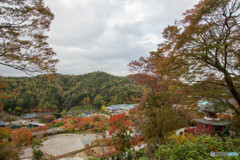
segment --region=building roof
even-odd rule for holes
[[[206,99],[205,101],[201,102],[198,103],[199,106],[205,105],[209,103]]]
[[[84,113],[80,113],[82,114],[79,114],[79,116],[84,118],[85,117],[90,117],[94,115],[93,113],[86,113],[88,114]],[[99,116],[100,116],[100,114],[96,114]]]
[[[200,106],[199,110],[203,111],[212,112],[220,112],[225,111],[224,108],[225,107],[221,104],[210,102],[209,102],[206,100],[203,102],[198,103],[199,108]]]
[[[126,106],[130,109],[135,108],[135,106],[139,105],[137,104],[131,104]]]
[[[113,113],[112,114],[112,115],[116,115],[124,113],[127,115],[128,115],[128,112],[119,110]]]
[[[48,116],[52,115],[53,112],[35,112],[38,117],[41,117]]]
[[[202,103],[200,106],[200,110],[205,111],[211,111],[211,112],[215,111],[215,108],[213,107],[214,103],[213,103],[207,102],[209,103]]]
[[[119,107],[115,107],[110,106],[106,107],[106,109],[114,111],[117,110],[119,110]]]
[[[118,108],[124,110],[128,110],[130,109],[126,106],[122,106]]]
[[[106,107],[106,109],[114,111],[116,111],[120,110],[120,109],[129,111],[129,110],[133,108],[138,104],[129,104],[131,105],[123,104],[117,104],[119,105],[114,105]]]
[[[136,104],[132,105],[127,105],[119,107],[119,109],[127,110],[128,111],[133,108],[134,108]]]
[[[38,116],[37,117],[36,113],[26,113],[26,114],[22,116],[22,118],[27,119],[33,118],[37,118]]]
[[[113,111],[119,110],[119,108],[125,106],[127,104],[120,104],[116,105],[112,105],[105,108]]]
[[[86,114],[85,113],[81,113],[81,114],[78,115],[80,116],[85,116]]]
[[[0,122],[0,126],[5,126],[5,124],[1,119]]]
[[[53,112],[35,112],[33,113],[27,113],[22,115],[22,118],[26,119],[33,118],[38,118],[52,115]]]
[[[223,121],[211,120],[207,120],[203,118],[199,118],[201,119],[193,119],[194,121],[206,124],[210,124],[216,126],[222,126],[231,124],[231,122],[227,121]]]

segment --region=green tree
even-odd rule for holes
[[[38,139],[34,138],[31,143],[31,147],[34,151],[38,149],[38,148],[42,146],[42,144]]]
[[[89,96],[85,97],[84,97],[83,101],[83,105],[88,105],[92,102],[91,101]]]
[[[14,110],[14,115],[17,115],[15,114],[19,115],[21,113],[22,109],[21,107],[15,107]]]
[[[106,107],[107,106],[103,105],[101,107],[101,112],[105,112],[106,111]]]
[[[168,26],[163,32],[163,36],[166,40],[165,42],[160,44],[157,51],[151,53],[150,60],[155,63],[157,71],[163,73],[168,72],[171,76],[177,79],[181,79],[188,83],[195,84],[195,92],[198,98],[204,95],[212,101],[224,104],[234,110],[239,116],[240,113],[234,104],[230,103],[229,99],[234,98],[239,106],[240,104],[240,81],[239,77],[240,55],[239,53],[240,49],[239,45],[240,31],[240,18],[239,14],[240,4],[239,0],[202,0],[192,9],[184,13],[185,17],[183,20],[179,21],[172,26]]]
[[[43,156],[43,152],[40,150],[35,150],[33,153],[33,160],[40,160]]]
[[[174,140],[166,145],[160,145],[158,149],[156,150],[154,159],[160,160],[173,159],[194,159],[203,160],[208,159],[206,160],[218,159],[231,160],[238,159],[238,156],[227,156],[217,157],[219,156],[212,157],[210,156],[210,152],[233,152],[232,149],[235,152],[239,152],[240,148],[239,146],[240,142],[240,139],[233,139],[225,137],[224,139],[218,137],[200,136],[198,137],[197,137],[193,140],[194,141],[190,140],[182,144],[176,144]]]
[[[131,75],[136,81],[148,88],[143,95],[144,95],[139,105],[138,104],[139,117],[135,119],[134,123],[136,127],[144,133],[145,139],[148,144],[150,154],[153,154],[156,149],[160,144],[165,143],[170,133],[177,129],[182,127],[186,123],[188,119],[184,118],[186,114],[181,114],[183,109],[179,107],[182,100],[182,96],[184,92],[180,86],[184,87],[184,84],[174,79],[170,75],[159,73],[155,68],[154,63],[144,58],[140,58],[140,61],[134,61],[129,64],[131,71],[136,74]]]
[[[0,99],[4,99],[8,98],[8,96],[5,91],[5,90],[7,87],[7,83],[6,83],[2,81],[2,77],[0,75]],[[3,102],[0,102],[0,111],[4,110],[3,109],[3,105],[4,106]]]
[[[42,144],[38,139],[33,139],[31,145],[32,150],[33,148],[33,160],[40,160],[42,158],[43,154],[43,152],[39,149],[38,148],[43,145]]]
[[[34,1],[30,0],[2,0],[0,3],[1,10],[0,11],[1,18],[0,27],[0,64],[14,68],[28,73],[45,71],[49,73],[51,72],[55,72],[55,64],[59,61],[53,57],[57,54],[49,46],[47,42],[48,37],[44,33],[49,29],[51,22],[54,18],[54,14],[50,10],[49,8],[45,6],[43,0]]]
[[[4,110],[11,108],[11,112],[14,112],[14,107],[21,107],[23,110],[15,113],[17,114],[21,112],[37,111],[52,110],[53,112],[60,111],[60,112],[65,109],[66,111],[75,106],[93,106],[93,100],[99,93],[102,97],[101,105],[105,104],[103,103],[109,104],[112,95],[114,95],[119,103],[123,101],[123,103],[127,103],[127,99],[128,99],[133,95],[137,97],[141,96],[142,87],[135,82],[130,80],[128,77],[118,77],[106,74],[107,73],[101,73],[102,78],[94,76],[97,73],[90,73],[85,75],[71,76],[66,75],[54,74],[56,78],[49,82],[47,77],[44,75],[33,77],[8,77],[3,78],[3,82],[7,83],[8,87],[3,89],[3,96],[0,96],[0,100],[4,105]],[[122,80],[124,78],[124,83],[117,87],[115,87],[115,83]],[[122,87],[128,84],[133,82],[135,85],[131,87]],[[92,93],[92,88],[96,88],[97,94]],[[98,78],[102,81],[97,84],[96,82]],[[67,85],[67,90],[62,89]],[[13,94],[14,91],[18,94]],[[8,96],[8,99],[4,98]]]
[[[99,94],[94,98],[93,102],[93,106],[94,104],[98,109],[100,107],[102,103],[101,104],[102,100],[103,100],[101,95]]]

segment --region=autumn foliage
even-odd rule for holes
[[[143,137],[136,134],[134,134],[133,130],[132,123],[128,117],[126,117],[125,113],[121,113],[123,114],[115,115],[111,116],[109,120],[108,121],[110,126],[108,132],[109,130],[109,134],[112,136],[112,140],[117,151],[126,151],[126,150],[131,148],[131,146],[137,145],[143,138]]]
[[[50,127],[60,127],[66,131],[71,132],[101,132],[106,130],[108,125],[106,117],[95,115],[94,115],[90,117],[83,117],[85,118],[78,117],[76,118],[69,116],[59,120],[54,120],[47,126]]]
[[[51,116],[45,116],[44,119],[45,120],[48,122],[50,122],[56,119],[57,118],[53,115],[49,115]]]
[[[116,132],[123,132],[123,130],[130,130],[130,128],[132,124],[128,118],[126,117],[125,113],[121,113],[123,114],[115,115],[111,116],[108,122],[109,122],[110,126],[109,133],[111,135]]]
[[[59,60],[55,58],[56,54],[49,46],[47,42],[47,38],[46,31],[48,31],[50,27],[51,22],[54,18],[54,15],[48,7],[44,3],[42,0],[34,1],[30,0],[18,1],[7,1],[3,0],[5,1],[1,1],[1,15],[2,19],[0,23],[0,46],[1,50],[0,63],[3,65],[26,72],[26,73],[41,72],[51,73],[56,71],[55,69],[55,65]]]
[[[12,144],[10,140],[11,139],[13,130],[7,127],[0,127],[0,159],[3,160],[15,159],[19,159],[18,150],[15,146],[13,142]]]
[[[35,128],[31,131],[34,132],[46,130],[49,128],[46,126],[40,126]]]
[[[185,129],[188,134],[192,134],[196,136],[203,135],[210,135],[215,131],[212,129],[212,125],[210,124],[209,123],[206,127],[205,124],[201,123],[197,123],[196,127],[189,127],[189,126],[187,123]]]
[[[134,132],[133,126],[130,117],[127,117],[125,113],[121,113],[123,114],[114,115],[109,118],[108,121],[109,128],[108,129],[108,134],[104,133],[95,139],[91,144],[91,146],[87,145],[86,144],[85,149],[89,149],[87,153],[91,156],[101,158],[108,158],[114,156],[116,156],[122,153],[124,153],[132,147],[137,145],[142,141],[144,137]],[[93,147],[97,147],[101,148],[102,153],[98,153],[94,151]],[[135,109],[131,111],[135,112]]]
[[[32,132],[27,128],[26,127],[22,127],[13,131],[12,140],[12,142],[16,144],[16,145],[20,145],[29,144],[31,143],[32,136]]]

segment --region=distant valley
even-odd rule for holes
[[[100,110],[101,106],[105,106],[115,104],[119,104],[126,103],[130,104],[136,103],[136,100],[140,98],[142,94],[143,87],[138,84],[129,77],[121,77],[115,76],[102,72],[93,72],[88,74],[80,75],[69,75],[55,74],[53,79],[49,78],[45,75],[41,75],[33,77],[3,77],[3,82],[7,83],[7,87],[3,89],[5,94],[4,98],[0,99],[3,104],[3,109],[13,114],[18,115],[28,112],[45,111],[52,111],[57,112],[68,111],[73,108],[84,109],[89,109]]]

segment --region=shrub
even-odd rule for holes
[[[62,116],[61,113],[52,113],[52,116],[53,114],[56,118],[57,119],[61,117]]]
[[[44,153],[40,150],[37,150],[33,152],[33,160],[40,160],[42,158],[43,154]]]
[[[22,127],[13,131],[12,139],[13,143],[17,144],[15,145],[19,145],[30,144],[31,142],[32,136],[32,132],[27,128],[26,127]]]
[[[49,128],[46,126],[40,126],[35,128],[31,131],[34,132],[46,130]]]
[[[63,125],[64,119],[59,119],[61,120],[53,120],[51,123],[51,127],[59,127]]]
[[[216,152],[239,152],[240,150],[240,139],[236,139],[226,138],[223,139],[218,137],[202,136],[198,136],[200,137],[196,137],[194,141],[186,141],[186,142],[182,144],[178,144],[173,141],[165,145],[161,145],[155,153],[155,159],[162,160],[168,159],[172,160],[177,159],[187,159],[191,160],[195,159],[202,160],[206,159],[209,160],[213,158],[209,156],[211,151]],[[235,159],[238,157],[214,157],[216,158],[220,158],[228,160]]]
[[[183,135],[178,135],[174,134],[168,138],[170,139],[174,141],[176,142],[174,143],[181,144],[182,144],[188,141],[194,141],[195,140],[195,136],[191,133],[190,134],[186,133]]]
[[[10,142],[12,134],[12,130],[10,128],[4,127],[5,128],[1,127],[0,128],[0,159],[2,160],[19,159],[18,151],[13,143]]]
[[[53,115],[49,115],[51,116],[45,116],[44,119],[45,121],[50,122],[56,119],[57,118]]]

